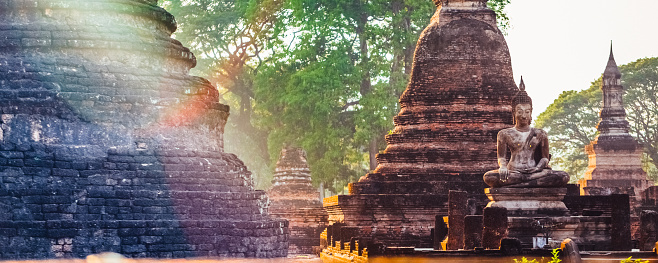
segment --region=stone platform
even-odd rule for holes
[[[630,217],[627,195],[598,196],[567,196],[567,188],[489,188],[484,191],[491,200],[487,207],[504,207],[508,209],[508,236],[519,239],[523,247],[532,248],[533,242],[533,237],[548,236],[557,244],[562,240],[569,238],[576,242],[583,250],[630,250]]]
[[[562,200],[567,193],[567,188],[486,188],[485,193],[491,202],[486,207],[502,207],[506,208],[508,212],[508,216],[540,216],[544,215],[561,216],[567,214],[568,210],[566,206]]]

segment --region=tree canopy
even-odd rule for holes
[[[221,90],[222,102],[231,106],[231,116],[225,132],[226,151],[236,153],[255,174],[258,188],[268,187],[272,169],[282,147],[286,145],[302,146],[307,152],[314,183],[322,183],[334,191],[341,190],[342,185],[359,177],[376,165],[374,155],[385,147],[384,136],[393,126],[392,118],[400,110],[397,101],[407,82],[417,38],[421,31],[428,23],[436,8],[432,0],[189,0],[185,1],[165,0],[160,4],[175,16],[179,26],[174,36],[196,54],[199,62],[194,73],[207,78]],[[509,21],[503,10],[510,0],[489,0],[489,6],[497,12],[499,24],[504,30],[509,27]]]
[[[583,176],[588,164],[588,158],[584,151],[584,146],[590,143],[595,137],[597,132],[596,127],[599,120],[598,112],[600,111],[602,96],[601,86],[602,78],[592,81],[590,88],[580,91],[565,91],[537,118],[536,125],[548,132],[551,145],[552,158],[551,162],[555,168],[567,171],[572,176],[572,181],[576,181]],[[650,178],[658,179],[658,172],[655,168],[658,164],[658,58],[644,58],[619,67],[622,74],[622,84],[625,89],[624,102],[628,120],[630,124],[630,132],[644,148],[645,153],[644,160],[645,168]]]

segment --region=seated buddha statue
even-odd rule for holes
[[[497,136],[497,157],[499,169],[485,173],[484,180],[486,184],[493,188],[508,187],[524,188],[557,187],[565,186],[569,180],[569,175],[563,171],[552,170],[549,165],[549,144],[547,133],[543,130],[531,127],[530,123],[532,118],[532,101],[525,91],[525,86],[522,78],[518,92],[512,99],[512,104],[514,127],[501,130]]]

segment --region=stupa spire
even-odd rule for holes
[[[651,186],[653,182],[648,180],[642,164],[643,147],[629,134],[630,126],[627,120],[623,100],[623,87],[621,81],[621,74],[614,59],[611,42],[611,48],[608,62],[604,72],[601,85],[602,95],[602,107],[600,113],[600,120],[597,126],[598,134],[594,141],[584,147],[589,159],[589,166],[579,183],[581,187],[581,195],[606,195],[618,193],[630,194],[631,211],[637,215],[641,210],[637,204],[642,198],[644,190]]]
[[[612,46],[612,40],[611,42],[609,59],[604,72],[604,77],[608,76],[613,77],[619,78],[621,77],[621,73],[618,68],[614,58]]]

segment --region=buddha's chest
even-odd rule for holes
[[[530,132],[515,132],[510,135],[508,143],[508,146],[512,152],[516,152],[525,150],[530,151],[534,151],[540,141],[536,134],[530,134]],[[528,141],[528,137],[532,136],[529,142]]]

